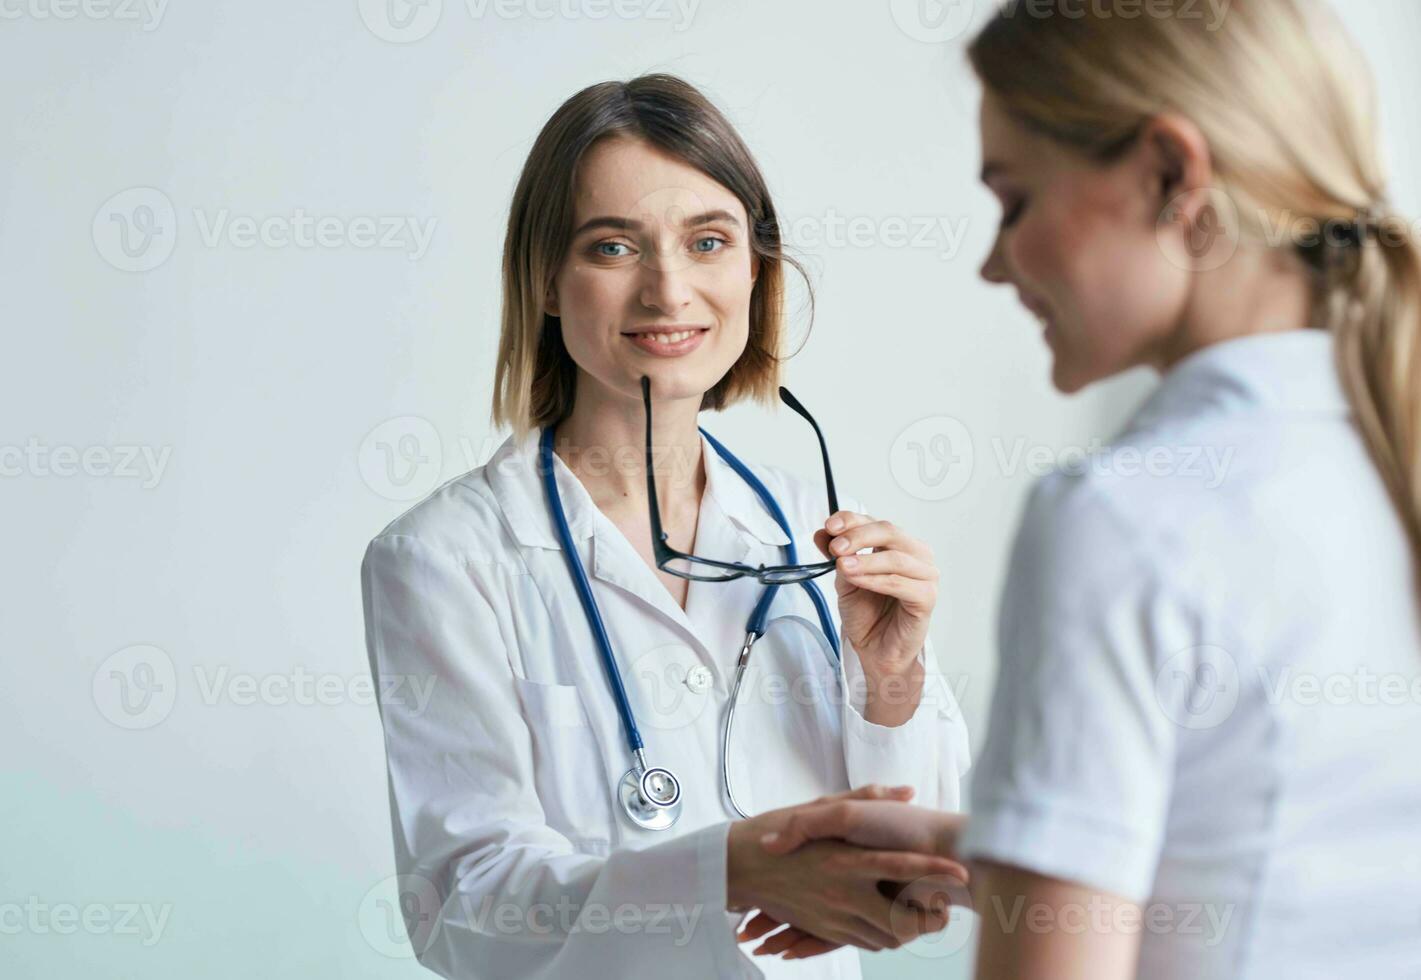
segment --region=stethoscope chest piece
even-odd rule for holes
[[[624,774],[618,786],[618,793],[621,805],[633,823],[647,830],[665,830],[676,824],[681,812],[681,789],[678,779],[668,770],[660,767],[644,769],[634,766]]]

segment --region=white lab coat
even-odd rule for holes
[[[683,813],[671,831],[649,832],[629,823],[612,790],[632,760],[603,666],[559,544],[536,466],[537,433],[506,441],[489,463],[445,484],[384,529],[369,545],[361,569],[368,654],[376,679],[407,678],[393,692],[431,689],[427,703],[396,695],[382,700],[394,842],[402,905],[420,962],[444,976],[464,978],[654,978],[859,977],[857,953],[847,949],[806,961],[752,960],[733,941],[736,917],[726,912],[726,837],[732,814],[720,792],[719,736],[735,659],[761,586],[749,578],[727,583],[691,583],[684,611],[560,458],[555,463],[559,491],[653,765],[671,767],[683,785]],[[808,596],[798,586],[782,588],[772,607],[772,628],[757,645],[737,716],[731,766],[739,803],[753,813],[872,782],[914,785],[918,804],[956,810],[969,752],[961,714],[926,647],[929,682],[917,713],[899,728],[876,726],[862,718],[861,670],[851,643],[843,642],[844,682],[838,681],[806,625],[819,623]],[[780,563],[786,538],[754,493],[703,439],[707,481],[695,542],[696,553],[754,563]],[[800,561],[820,558],[811,536],[826,518],[823,489],[774,468],[754,466],[795,529]],[[818,581],[838,624],[832,575]]]

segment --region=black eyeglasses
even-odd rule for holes
[[[762,583],[773,585],[798,583],[826,574],[835,568],[836,562],[832,560],[801,564],[751,566],[740,562],[728,562],[684,553],[670,547],[661,520],[653,470],[652,415],[649,378],[645,376],[641,380],[646,418],[646,473],[654,556],[657,568],[683,579],[705,581],[725,581],[751,575]],[[839,510],[826,443],[819,427],[811,415],[785,387],[779,387],[780,399],[810,423],[818,438],[822,454],[830,515]]]

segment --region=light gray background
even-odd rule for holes
[[[403,34],[378,3],[183,2],[150,8],[56,0],[0,0],[0,315],[9,354],[0,405],[4,675],[0,774],[0,972],[12,977],[415,977],[422,971],[381,930],[393,872],[379,723],[367,690],[357,566],[367,540],[419,494],[483,461],[503,438],[486,424],[494,360],[503,220],[516,173],[541,122],[571,92],[596,80],[666,69],[705,87],[755,150],[818,289],[819,318],[787,381],[823,421],[844,489],[934,544],[944,578],[934,640],[980,746],[993,673],[993,615],[1014,519],[1039,465],[1113,432],[1154,381],[1141,372],[1065,400],[1050,389],[1040,331],[1007,292],[977,279],[999,212],[977,180],[976,96],[959,45],[989,4],[704,0],[691,7],[574,0],[449,0],[420,9]],[[1416,214],[1419,7],[1414,0],[1372,0],[1346,9],[1382,77],[1397,204]],[[738,452],[816,473],[816,456],[792,416],[739,408],[705,423]],[[946,944],[865,958],[869,977],[964,976],[961,927]],[[386,218],[433,230],[425,250],[378,242]],[[298,213],[330,220],[324,244],[294,245],[281,236]],[[157,941],[143,914],[165,918]]]

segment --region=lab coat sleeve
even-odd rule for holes
[[[478,566],[411,537],[387,532],[370,543],[361,570],[367,649],[377,689],[422,691],[425,698],[381,698],[399,901],[416,956],[423,965],[444,977],[541,980],[611,976],[633,978],[761,976],[737,947],[726,907],[726,822],[638,850],[618,849],[604,857],[577,852],[568,838],[548,827],[532,782],[532,741],[515,691],[511,661],[497,621],[487,578]]]
[[[914,788],[914,804],[955,811],[961,809],[961,781],[970,764],[967,729],[953,693],[937,667],[930,638],[919,655],[925,667],[924,688],[916,711],[903,725],[890,727],[869,722],[863,715],[866,698],[862,667],[850,640],[843,638],[843,732],[846,769],[851,789],[872,783],[890,786],[909,785]]]
[[[924,685],[917,710],[904,724],[892,727],[875,724],[865,719],[866,687],[861,661],[849,638],[843,636],[832,581],[825,591],[841,636],[842,664],[842,724],[846,769],[851,789],[872,783],[914,786],[914,804],[955,811],[961,808],[961,781],[970,765],[967,729],[954,694],[938,666],[930,636],[918,656],[925,668]],[[869,514],[858,501],[849,501],[847,510]]]

